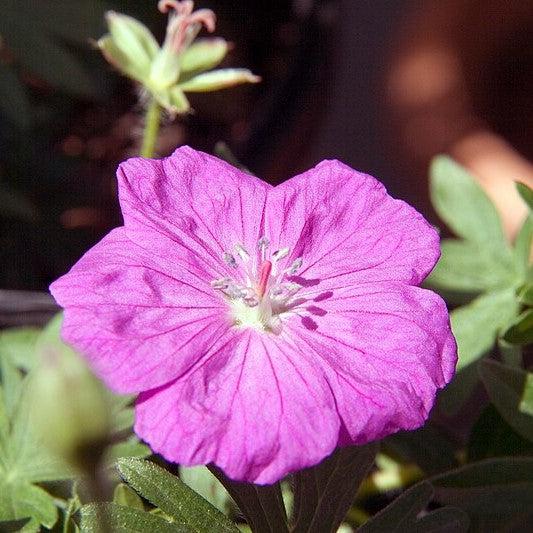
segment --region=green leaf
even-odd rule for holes
[[[52,528],[57,520],[57,510],[54,504],[53,497],[39,487],[24,482],[10,481],[0,478],[0,520],[15,520],[29,517],[48,528]]]
[[[145,512],[131,507],[127,507],[113,503],[107,503],[103,504],[92,504],[82,507],[81,512],[81,531],[87,533],[100,533],[107,530],[117,533],[194,533],[194,530],[178,524],[174,524],[169,522],[163,518],[154,514]],[[103,525],[108,526],[108,529],[104,529]]]
[[[180,477],[188,486],[222,512],[225,512],[231,499],[228,493],[224,487],[206,466],[196,466],[194,467],[180,467]]]
[[[241,512],[245,517],[251,530],[255,533],[268,533],[274,531],[281,533],[287,533],[287,518],[280,483],[264,486],[234,481],[230,479],[217,467],[213,465],[209,465],[209,469],[213,473],[226,489],[233,499]]]
[[[296,533],[310,532],[308,533],[336,532],[352,504],[358,488],[373,464],[378,447],[375,443],[367,446],[339,448],[329,457],[317,466],[296,473],[294,477],[295,483],[294,509],[293,518],[294,526],[292,531]]]
[[[468,531],[469,520],[465,513],[459,509],[448,508],[440,509],[417,519],[420,512],[425,510],[433,495],[433,490],[430,484],[423,482],[414,486],[402,494],[384,509],[358,529],[358,533],[407,532],[428,532],[445,531],[457,533]]]
[[[221,533],[226,532],[236,533],[238,529],[230,520],[181,481],[180,479],[152,463],[141,459],[128,458],[118,460],[117,465],[121,475],[133,488],[154,505],[158,507],[165,513],[173,518],[176,523],[198,533],[216,531]]]
[[[231,87],[245,83],[257,83],[262,80],[247,69],[239,69],[222,69],[200,74],[186,81],[178,83],[177,87],[185,92],[208,92],[215,91]]]
[[[499,216],[493,204],[480,187],[464,168],[447,156],[437,156],[432,163],[430,171],[430,191],[432,202],[441,219],[458,235],[468,240],[490,248],[502,249],[507,247]]]
[[[452,329],[457,342],[459,358],[457,370],[461,370],[479,358],[493,347],[498,332],[507,325],[516,315],[518,311],[518,306],[513,289],[508,289],[480,296],[468,305],[458,308],[450,313]]]
[[[523,183],[517,182],[515,184],[518,192],[524,201],[527,205],[530,211],[533,211],[533,191],[530,187]]]
[[[452,471],[429,479],[435,490],[435,498],[439,503],[452,505],[460,508],[467,512],[470,518],[476,525],[473,531],[501,531],[498,528],[508,523],[514,517],[518,515],[525,515],[533,511],[533,458],[510,458],[506,457],[481,461],[477,463],[470,464]]]
[[[496,361],[487,359],[483,361],[480,367],[480,371],[483,382],[490,398],[502,416],[516,432],[528,440],[533,441],[533,416],[524,412],[522,404],[525,393],[531,382],[531,374],[517,367],[509,367],[501,364]]]
[[[12,68],[0,62],[0,113],[19,129],[24,130],[28,129],[31,124],[31,117],[30,102],[25,88]]]
[[[138,509],[144,511],[144,505],[141,498],[137,494],[136,492],[131,489],[125,484],[120,483],[114,488],[113,501],[115,504]]]
[[[198,39],[187,49],[182,54],[180,63],[181,71],[186,72],[203,71],[211,69],[215,67],[223,60],[227,53],[229,48],[228,42],[222,38],[208,38],[206,39]]]
[[[429,284],[437,289],[451,290],[470,294],[493,290],[504,286],[508,286],[518,279],[518,274],[510,253],[504,249],[496,251],[476,242],[464,241],[453,239],[446,239],[441,242],[441,258],[427,280]]]
[[[468,461],[472,462],[493,457],[499,457],[516,455],[521,456],[533,455],[533,443],[524,438],[514,431],[512,427],[503,419],[494,405],[490,404],[485,408],[472,428],[468,444]]]
[[[509,326],[503,335],[504,340],[512,344],[525,345],[533,343],[533,309],[528,309],[518,316]]]

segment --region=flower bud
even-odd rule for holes
[[[74,466],[85,471],[91,471],[98,462],[107,444],[111,421],[106,391],[100,381],[94,376],[80,357],[59,339],[59,329],[62,317],[58,315],[49,325],[38,340],[37,349],[40,361],[31,379],[30,390],[32,397],[31,418],[33,427],[45,446]]]

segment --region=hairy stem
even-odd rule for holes
[[[157,101],[153,97],[146,111],[145,121],[142,144],[140,155],[143,157],[150,158],[154,157],[156,143],[160,127],[162,110]]]

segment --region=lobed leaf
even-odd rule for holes
[[[460,509],[448,507],[437,510],[418,518],[419,514],[426,509],[433,495],[433,490],[430,484],[426,482],[421,482],[407,490],[386,507],[357,530],[361,533],[404,532],[441,532],[458,533],[467,531],[469,524],[468,516]]]
[[[465,168],[446,156],[437,156],[432,162],[430,172],[430,191],[432,202],[441,219],[458,235],[468,240],[490,248],[505,249],[507,246],[499,216],[493,204]]]
[[[518,192],[528,207],[530,211],[533,211],[533,190],[529,186],[525,184],[520,182],[516,182],[515,184]]]
[[[482,295],[467,305],[456,309],[450,313],[452,329],[458,345],[458,353],[459,357],[457,369],[459,371],[472,363],[493,347],[496,337],[501,329],[505,327],[518,314],[518,305],[513,289],[507,289]]]
[[[498,528],[510,523],[514,519],[521,520],[522,516],[530,515],[533,511],[533,458],[512,458],[507,457],[486,460],[464,466],[447,473],[429,479],[435,490],[435,500],[442,504],[449,504],[460,508],[467,512],[472,522],[476,524],[475,531],[499,531]]]
[[[373,464],[378,448],[376,444],[340,448],[317,466],[299,472],[294,475],[295,487],[293,523],[293,533],[307,533],[335,532],[345,517],[354,500],[358,488]]]
[[[522,313],[509,325],[508,329],[504,332],[503,337],[504,340],[512,344],[525,345],[533,343],[533,309],[528,309]]]
[[[531,385],[533,375],[517,367],[510,367],[493,360],[484,360],[480,366],[481,376],[489,397],[502,416],[516,432],[528,440],[533,441],[533,416],[524,409],[523,401],[524,397],[528,398],[530,393],[526,391]]]
[[[447,289],[471,294],[489,291],[510,285],[518,279],[518,273],[510,253],[504,249],[498,252],[479,243],[454,239],[446,239],[441,242],[441,258],[427,280],[430,285],[437,289]]]
[[[213,473],[226,489],[231,496],[246,519],[251,529],[254,533],[270,533],[274,531],[281,533],[288,532],[287,519],[280,484],[276,483],[272,485],[264,485],[264,486],[234,481],[226,477],[224,473],[218,468],[213,465],[209,465],[209,469]]]

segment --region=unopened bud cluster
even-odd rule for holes
[[[229,43],[222,38],[212,38],[196,39],[203,26],[211,33],[215,31],[216,17],[213,11],[206,9],[194,10],[194,1],[161,0],[158,5],[160,12],[169,14],[165,39],[161,46],[147,27],[132,17],[114,12],[108,12],[106,16],[110,33],[98,40],[98,46],[107,60],[123,74],[139,83],[156,99],[159,104],[171,114],[186,113],[191,109],[185,92],[209,92],[245,83],[255,83],[261,80],[247,69],[234,69],[230,68],[211,70],[221,63],[229,49]]]

